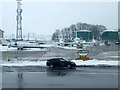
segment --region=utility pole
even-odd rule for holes
[[[28,33],[28,40],[29,42],[29,37],[30,33]]]
[[[17,29],[16,36],[16,40],[23,40],[22,37],[22,18],[21,14],[23,10],[21,8],[21,4],[22,6],[21,1],[23,0],[17,0],[17,14],[16,18],[17,22]]]

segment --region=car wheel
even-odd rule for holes
[[[53,68],[55,67],[51,64],[50,67]]]
[[[76,65],[75,67],[72,68],[75,69],[76,69]]]
[[[66,66],[69,68],[71,68],[71,65]]]

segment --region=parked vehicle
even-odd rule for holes
[[[82,61],[90,60],[90,58],[88,56],[89,51],[87,50],[82,49],[78,49],[77,54],[78,52],[79,57],[75,59],[78,60],[84,60]]]
[[[104,43],[106,46],[110,46],[110,42],[106,41]]]
[[[66,60],[62,58],[55,58],[47,60],[46,65],[53,68],[60,67],[74,68],[76,68],[76,64],[73,62]]]
[[[120,44],[120,40],[117,42],[114,43],[117,45],[119,45]]]

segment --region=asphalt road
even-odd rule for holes
[[[118,68],[116,67],[78,67],[75,69],[66,69],[68,68],[60,69],[53,69],[55,70],[45,67],[30,67],[32,68],[24,67],[10,67],[12,68],[7,67],[3,67],[4,70],[2,74],[2,88],[118,88]]]

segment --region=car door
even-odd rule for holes
[[[64,59],[60,59],[60,63],[61,67],[66,67],[66,61]]]
[[[59,61],[58,59],[53,59],[53,65],[58,67],[60,62]]]

